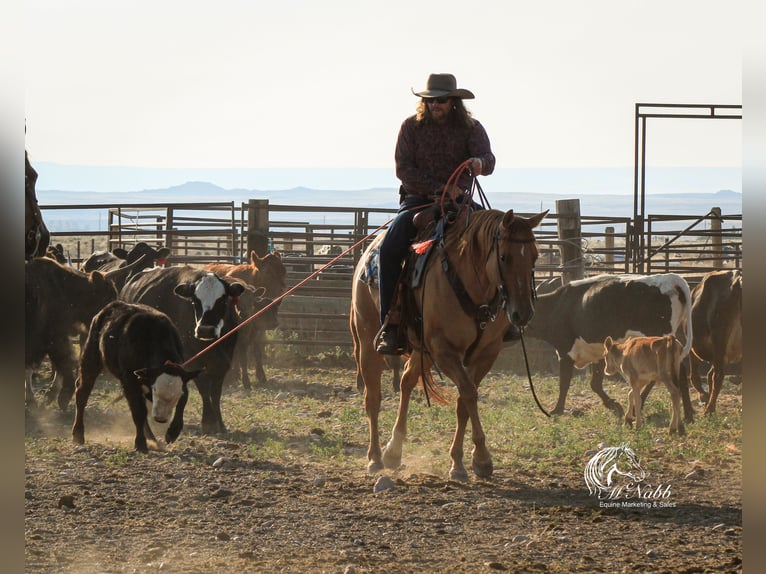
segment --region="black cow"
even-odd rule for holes
[[[58,405],[64,411],[75,389],[75,367],[70,335],[76,335],[79,329],[86,329],[92,319],[100,309],[117,297],[117,290],[112,280],[118,275],[127,273],[131,269],[121,269],[105,274],[100,272],[84,273],[58,263],[46,257],[40,257],[25,263],[25,366],[29,376],[31,369],[48,356],[55,371],[61,375],[62,383],[58,395]],[[47,392],[47,400],[52,400],[55,394],[55,384]]]
[[[539,295],[535,304],[535,316],[524,331],[528,336],[546,341],[555,348],[559,358],[559,397],[553,413],[562,414],[574,367],[583,368],[590,363],[592,372],[591,387],[608,407],[622,417],[624,413],[622,407],[603,391],[604,359],[604,341],[608,335],[620,343],[630,336],[662,336],[671,333],[684,342],[683,357],[687,356],[692,345],[691,298],[688,283],[678,275],[670,273],[647,276],[635,275],[601,275],[569,283],[548,294]]]
[[[241,283],[225,281],[213,273],[187,266],[149,269],[133,277],[120,291],[120,299],[129,302],[146,304],[161,311],[170,317],[179,330],[185,352],[190,358],[206,347],[213,341],[229,333],[239,322],[235,307],[238,299],[246,289]],[[230,367],[233,353],[237,340],[237,333],[233,332],[194,361],[192,367],[204,369],[194,380],[202,398],[202,432],[207,433],[226,432],[221,413],[220,402],[224,378]]]
[[[163,266],[170,253],[170,249],[166,247],[155,249],[144,242],[139,242],[129,251],[122,248],[116,248],[112,252],[98,251],[90,255],[80,266],[83,271],[88,272],[96,270],[106,272],[131,265],[141,259],[145,262],[140,266],[134,266],[132,271],[117,288],[120,289],[134,275],[146,268],[154,266],[154,261]]]
[[[80,360],[80,376],[77,383],[75,395],[76,412],[72,432],[74,442],[84,444],[84,410],[98,375],[105,368],[120,380],[136,428],[135,449],[147,453],[147,439],[157,442],[147,420],[147,400],[152,402],[151,416],[157,423],[166,423],[176,409],[164,439],[170,444],[178,437],[183,427],[183,414],[188,396],[187,381],[198,375],[200,371],[186,371],[181,365],[183,358],[183,347],[177,328],[166,315],[149,306],[115,301],[105,307],[93,318]]]

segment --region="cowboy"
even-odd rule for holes
[[[420,98],[415,114],[405,119],[400,128],[395,151],[396,175],[402,182],[399,190],[400,207],[381,244],[379,255],[381,329],[377,337],[377,351],[384,354],[403,354],[407,343],[399,333],[399,323],[388,316],[404,260],[417,233],[412,218],[422,208],[433,203],[436,197],[441,196],[445,185],[456,168],[466,160],[470,160],[470,174],[462,172],[456,185],[463,190],[471,189],[472,177],[492,174],[496,162],[486,131],[463,104],[463,99],[474,99],[474,93],[457,87],[455,75],[442,73],[429,75],[425,90],[412,93]]]

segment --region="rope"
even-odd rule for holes
[[[391,218],[372,232],[338,255],[320,268],[309,275],[258,311],[240,323],[189,359],[180,366],[185,367],[246,325],[301,287],[313,278],[320,274],[350,252],[368,240],[391,223],[394,218]]]
[[[537,396],[533,383],[530,371],[527,354],[526,348],[523,335],[523,331],[520,330],[521,340],[523,353],[528,379],[533,396],[534,399],[538,407],[547,417],[551,416],[547,411],[542,405]]]

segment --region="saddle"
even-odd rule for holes
[[[482,331],[487,323],[494,318],[493,313],[486,310],[487,305],[478,306],[473,303],[453,266],[449,264],[444,246],[446,234],[457,225],[466,224],[474,208],[448,203],[430,206],[417,213],[413,220],[418,232],[409,256],[405,259],[404,266],[395,290],[391,306],[386,322],[399,325],[400,335],[410,326],[417,332],[421,332],[422,318],[414,298],[413,290],[423,284],[425,270],[429,260],[435,251],[439,254],[440,264],[455,292],[463,310],[468,314],[477,318],[477,323]],[[493,306],[496,310],[502,302],[497,302]]]

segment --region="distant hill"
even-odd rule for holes
[[[271,205],[303,205],[341,207],[370,207],[395,209],[398,205],[398,190],[394,188],[380,188],[338,191],[313,189],[301,187],[285,190],[268,191],[248,189],[226,189],[208,182],[195,181],[171,187],[130,192],[107,192],[38,190],[38,198],[42,207],[54,205],[99,205],[173,203],[232,202],[237,205],[250,199],[268,199]],[[486,191],[491,208],[506,210],[512,209],[520,213],[535,213],[547,209],[555,213],[557,200],[579,198],[582,216],[617,217],[633,217],[633,194],[589,194],[496,192]],[[646,210],[648,214],[679,215],[705,215],[713,207],[720,207],[723,214],[738,215],[742,213],[742,194],[731,190],[721,190],[714,193],[670,193],[646,194]],[[43,214],[52,231],[106,229],[106,218],[96,210],[70,211],[44,210]]]

